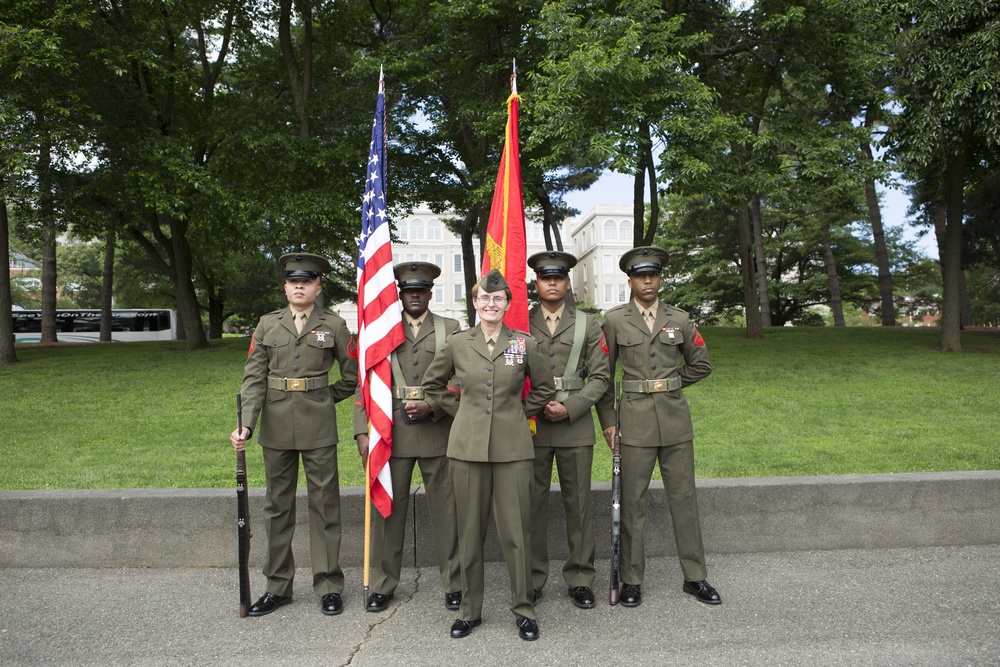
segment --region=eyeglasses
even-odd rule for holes
[[[485,305],[489,304],[502,305],[507,301],[506,295],[493,296],[489,296],[479,295],[476,299],[480,304]]]

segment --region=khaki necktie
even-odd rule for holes
[[[655,321],[655,315],[651,309],[643,312],[643,316],[649,330],[652,333],[654,329]]]
[[[488,352],[491,356],[492,355],[494,350],[494,342],[491,338],[487,340],[487,346]]]
[[[410,326],[414,340],[415,340],[420,329],[421,325],[420,321],[416,320],[411,320]]]
[[[304,313],[297,313],[294,318],[296,328],[297,332],[301,335],[305,324],[306,314]]]
[[[560,318],[555,315],[545,315],[546,323],[549,330],[550,334],[554,334],[556,330]]]

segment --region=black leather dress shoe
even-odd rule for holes
[[[481,623],[481,619],[469,621],[458,619],[453,624],[450,633],[451,638],[463,638],[469,636],[471,633],[473,628],[479,626]]]
[[[269,592],[261,596],[255,604],[249,609],[248,616],[263,616],[275,611],[278,607],[290,604],[293,600],[292,596],[284,597]]]
[[[378,593],[372,593],[367,600],[366,611],[371,612],[381,612],[387,609],[389,601],[393,599],[393,595],[385,595]]]
[[[718,605],[722,603],[719,593],[705,580],[684,582],[683,591],[693,596],[701,602],[712,605]]]
[[[581,586],[569,588],[569,595],[574,605],[579,608],[584,609],[595,608],[595,599],[592,591],[589,587]]]
[[[446,609],[455,611],[459,610],[462,598],[462,594],[460,591],[445,593],[445,605]]]
[[[520,638],[527,641],[533,641],[538,639],[540,633],[538,625],[535,620],[518,615],[516,619],[516,626],[518,630]]]
[[[630,607],[636,607],[640,605],[642,600],[640,585],[627,584],[623,584],[620,591],[619,601],[623,606]]]
[[[321,609],[323,614],[328,615],[339,615],[343,610],[343,605],[340,594],[334,593],[329,593],[322,596],[321,603]]]

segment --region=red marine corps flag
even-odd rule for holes
[[[492,269],[496,268],[503,274],[512,292],[512,302],[503,322],[510,327],[524,331],[529,330],[526,278],[526,261],[527,257],[524,209],[520,165],[518,129],[518,113],[520,97],[516,91],[516,70],[511,76],[511,93],[507,100],[508,112],[504,146],[497,178],[488,225],[481,275],[485,275]]]
[[[402,312],[393,272],[391,243],[385,195],[385,121],[384,82],[381,72],[362,202],[362,226],[357,263],[359,388],[362,402],[369,419],[369,440],[367,486],[372,502],[383,517],[389,516],[392,508],[392,487],[388,462],[391,454],[393,426],[390,354],[403,341]]]
[[[504,275],[512,294],[511,304],[504,318],[504,323],[514,329],[529,332],[529,321],[526,276],[526,263],[527,255],[525,221],[520,164],[518,128],[518,114],[520,97],[516,92],[516,65],[511,77],[511,93],[507,100],[508,112],[504,144],[487,229],[487,234],[481,274],[485,276],[491,269],[497,269]],[[536,432],[535,417],[528,420],[532,435]],[[526,379],[522,397],[530,391],[530,380]]]

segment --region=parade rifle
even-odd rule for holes
[[[249,558],[251,534],[249,519],[249,509],[245,451],[237,451],[236,475],[237,489],[238,562],[239,566],[239,592],[240,596],[239,613],[240,618],[248,616],[251,605],[251,599],[249,569]],[[242,434],[242,405],[241,396],[238,392],[236,396],[237,412],[237,433]]]
[[[612,477],[612,506],[611,539],[610,578],[609,587],[609,605],[615,605],[619,602],[620,582],[620,550],[621,504],[621,439],[620,426],[621,404],[621,384],[619,380],[616,384],[615,396],[616,404],[616,419],[612,450],[613,454]]]

